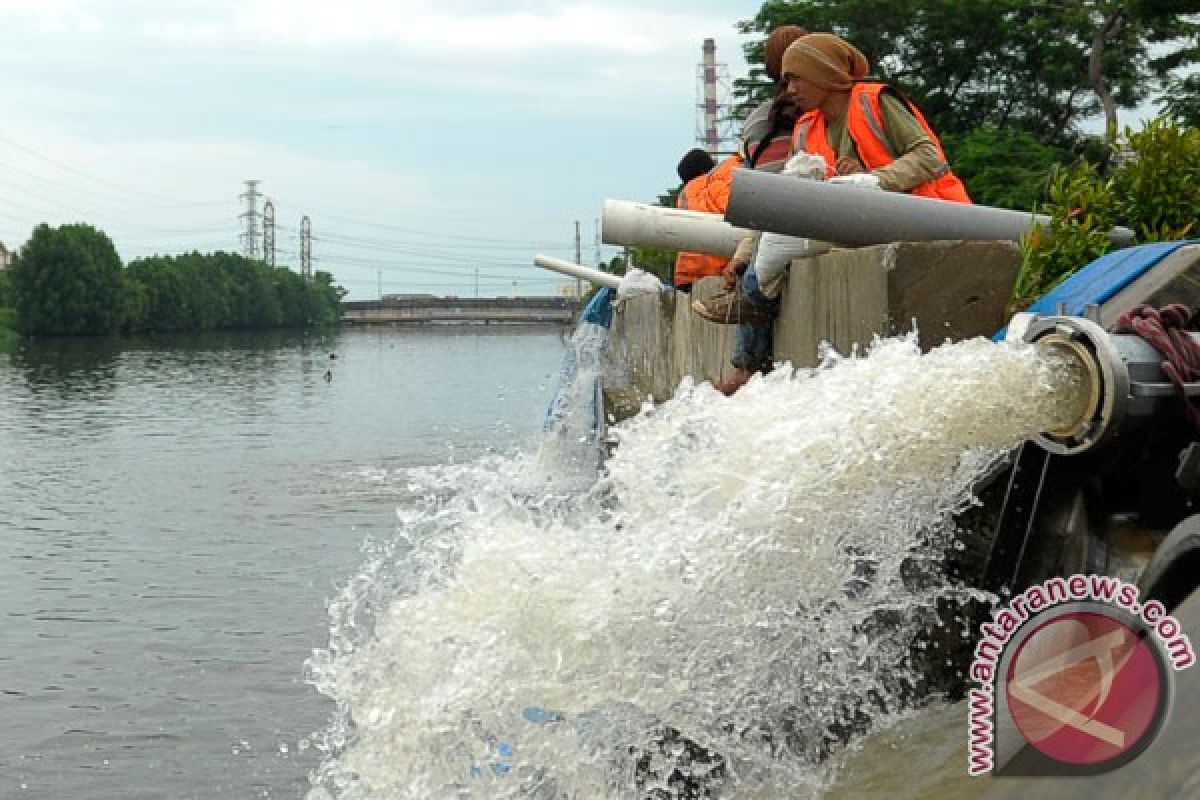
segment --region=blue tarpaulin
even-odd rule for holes
[[[1065,305],[1065,314],[1081,317],[1089,304],[1102,305],[1180,247],[1191,244],[1200,244],[1200,240],[1181,240],[1140,245],[1110,252],[1088,264],[1039,299],[1027,309],[1028,312],[1044,316],[1057,314],[1060,305]],[[992,337],[997,341],[1002,340],[1006,332],[1007,327]]]
[[[597,291],[585,309],[582,315],[583,321],[606,328],[610,327],[613,313],[612,303],[616,295],[615,289],[604,287]]]

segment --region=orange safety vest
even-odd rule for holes
[[[733,170],[742,165],[742,158],[735,154],[721,162],[709,172],[689,181],[678,195],[676,206],[681,209],[723,215],[727,207],[731,188]],[[689,285],[704,277],[720,275],[730,259],[715,255],[680,251],[677,255],[674,272],[674,284],[680,287]]]
[[[882,92],[891,91],[901,98],[934,144],[942,158],[942,166],[935,178],[908,190],[911,194],[962,203],[972,203],[964,185],[951,170],[938,139],[919,110],[912,103],[886,84],[874,82],[859,82],[852,87],[850,101],[847,111],[847,129],[860,159],[867,170],[873,170],[891,164],[900,154],[893,153],[883,129],[883,118],[880,102]],[[824,116],[818,109],[806,113],[797,120],[792,139],[793,152],[805,151],[825,157],[828,177],[834,177],[837,157],[828,139]]]

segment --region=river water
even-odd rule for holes
[[[351,329],[324,339],[277,333],[23,343],[0,355],[0,782],[0,798],[130,800],[137,798],[302,797],[321,755],[307,743],[330,719],[334,705],[305,681],[305,660],[330,639],[326,602],[359,571],[365,544],[395,537],[397,508],[410,503],[408,475],[428,465],[470,462],[490,451],[505,452],[534,441],[559,374],[565,343],[558,329]]]

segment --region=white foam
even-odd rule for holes
[[[520,456],[419,472],[412,489],[424,500],[402,512],[398,538],[381,546],[331,603],[330,646],[309,660],[311,681],[338,704],[339,714],[314,743],[326,753],[309,798],[506,797],[630,797],[636,759],[651,752],[651,771],[671,771],[653,744],[665,724],[729,759],[723,796],[798,796],[821,789],[825,732],[851,714],[884,717],[900,704],[912,639],[944,585],[910,587],[900,566],[936,562],[953,514],[969,502],[972,483],[995,458],[1028,435],[1059,422],[1064,370],[1025,347],[978,340],[945,346],[923,356],[911,338],[882,341],[865,356],[800,376],[785,368],[751,382],[730,399],[686,381],[672,400],[615,428],[619,445],[594,487],[567,497],[525,495],[537,458]],[[564,721],[533,723],[521,716],[531,706],[563,712]]]

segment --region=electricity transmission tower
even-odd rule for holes
[[[312,282],[312,238],[311,221],[308,215],[302,217],[300,232],[300,246],[301,274],[306,284]]]
[[[244,221],[244,231],[241,236],[243,248],[243,254],[249,259],[258,259],[259,217],[261,216],[257,209],[257,201],[262,196],[257,187],[261,181],[257,180],[244,180],[247,189],[239,197],[246,202],[246,210],[238,217]]]
[[[273,268],[276,264],[275,229],[275,213],[273,204],[269,199],[265,204],[263,210],[263,253],[264,261]]]

